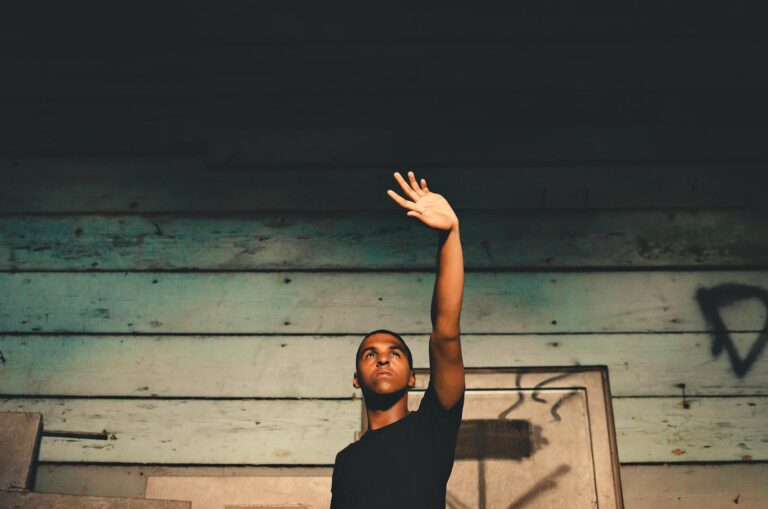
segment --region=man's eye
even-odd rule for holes
[[[400,356],[401,355],[397,352],[391,352],[392,355]]]
[[[375,352],[369,352],[366,356],[376,355],[375,354]]]

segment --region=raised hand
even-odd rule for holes
[[[411,200],[406,200],[397,193],[388,189],[387,194],[397,203],[408,210],[407,215],[418,219],[429,227],[436,230],[449,231],[458,226],[458,218],[447,201],[442,195],[429,191],[425,178],[420,179],[422,184],[418,184],[413,171],[408,171],[409,185],[399,172],[394,172],[394,177],[401,187],[404,193]]]

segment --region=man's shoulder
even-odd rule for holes
[[[339,464],[341,462],[347,461],[354,456],[360,445],[358,440],[349,444],[338,452],[336,456],[336,464]]]
[[[466,387],[462,392],[458,400],[449,409],[442,406],[437,395],[437,391],[432,379],[430,378],[428,385],[423,395],[419,405],[418,412],[425,412],[427,409],[436,411],[438,414],[447,416],[451,415],[460,419],[463,413],[463,409],[466,391]]]

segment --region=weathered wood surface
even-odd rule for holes
[[[37,477],[37,491],[53,493],[65,493],[81,495],[109,495],[125,497],[145,497],[146,479],[150,476],[170,475],[179,476],[272,476],[276,475],[299,476],[332,476],[333,466],[313,466],[309,467],[293,466],[174,466],[152,465],[98,465],[42,463],[38,466]]]
[[[690,9],[690,2],[651,2],[599,5],[576,5],[566,0],[552,0],[542,9],[531,9],[529,5],[503,2],[489,3],[481,11],[468,5],[446,5],[437,10],[430,4],[409,4],[406,8],[370,9],[367,5],[356,4],[340,9],[304,0],[296,0],[287,5],[244,2],[228,5],[226,9],[215,9],[204,3],[192,3],[182,11],[159,3],[150,20],[138,12],[127,12],[120,19],[123,23],[97,24],[92,21],[102,13],[81,5],[52,6],[48,24],[36,19],[34,25],[12,24],[2,33],[2,42],[24,42],[16,46],[8,45],[12,55],[70,55],[76,51],[108,55],[108,52],[145,51],[158,48],[169,49],[205,44],[330,43],[370,44],[385,42],[432,41],[436,40],[471,43],[497,41],[522,42],[618,42],[697,38],[730,39],[756,38],[763,34],[759,6],[742,1],[731,4],[700,4],[697,9]],[[49,46],[45,38],[35,38],[29,33],[59,37],[59,45]],[[174,22],[179,25],[172,39],[167,36],[167,26]],[[136,25],[142,28],[142,38],[128,37],[135,34]],[[34,7],[29,5],[30,19],[34,19]],[[91,44],[97,34],[101,44]]]
[[[743,461],[768,460],[768,400],[761,397],[728,397],[724,398],[687,398],[684,403],[683,398],[614,398],[612,402],[614,413],[620,462]]]
[[[315,398],[343,398],[361,394],[352,384],[354,354],[362,336],[132,336],[17,336],[0,336],[0,349],[6,361],[0,365],[1,394],[8,396],[109,396]],[[463,334],[462,340],[464,361],[467,367],[494,367],[608,365],[613,396],[680,396],[683,383],[686,395],[768,395],[768,355],[758,355],[744,377],[737,376],[725,355],[712,356],[713,337],[708,333],[662,334],[496,335]],[[416,368],[428,368],[428,338],[426,334],[405,336],[412,351]],[[731,333],[730,338],[744,356],[758,337],[756,333]]]
[[[485,167],[516,165],[578,164],[604,166],[616,163],[721,161],[741,162],[764,161],[768,156],[768,148],[761,143],[768,135],[768,126],[735,124],[727,126],[708,125],[550,126],[506,127],[450,127],[426,129],[410,128],[326,128],[295,131],[234,129],[217,131],[206,137],[211,165],[227,169],[279,166],[297,167],[315,163],[327,167],[355,167],[362,163],[369,167],[409,166],[414,167],[458,166]],[[67,147],[52,139],[43,142],[40,148],[47,146],[67,151]],[[19,144],[13,147],[14,153],[20,153],[29,142],[14,140]],[[77,143],[65,137],[60,142]]]
[[[185,477],[177,476],[166,476],[148,477],[145,490],[147,498],[162,499],[183,499],[190,500],[196,509],[309,509],[330,507],[332,495],[332,478],[328,476],[293,476],[289,474],[272,477],[262,476],[258,477],[252,476],[235,477],[211,476],[206,477],[196,476]]]
[[[0,491],[0,506],[4,509],[70,509],[74,508],[81,509],[191,509],[191,502],[187,501],[157,500],[134,498],[134,499],[114,497],[97,497],[85,496],[85,497],[60,494]]]
[[[626,506],[630,509],[719,509],[727,507],[757,509],[768,507],[768,464],[722,464],[724,465],[623,466],[621,474]]]
[[[195,216],[14,215],[0,218],[0,270],[211,270],[386,269],[432,270],[436,267],[435,237],[426,232],[419,221],[405,220],[395,208],[386,212],[361,212],[345,215],[291,212],[199,217]],[[497,212],[469,210],[461,214],[465,269],[608,267],[664,267],[759,266],[768,264],[768,209],[713,209],[692,211],[671,209],[667,210],[554,211],[550,210]]]
[[[606,167],[614,164],[722,162],[764,162],[768,157],[768,148],[762,142],[768,135],[768,127],[760,124],[702,125],[583,125],[508,127],[436,127],[432,128],[328,127],[297,129],[241,128],[219,129],[176,125],[147,118],[106,129],[101,125],[73,124],[72,119],[53,118],[39,124],[15,117],[3,117],[5,124],[0,123],[11,135],[0,139],[0,154],[11,156],[23,155],[50,156],[54,155],[172,153],[194,149],[206,151],[211,165],[221,170],[296,168],[386,168],[407,166],[424,168],[451,167],[493,168],[514,166],[573,165]]]
[[[9,490],[30,489],[36,467],[38,442],[42,428],[42,415],[32,413],[14,413],[0,412],[0,490]],[[6,377],[1,378],[4,387]]]
[[[137,399],[121,400],[99,399],[4,399],[0,401],[0,410],[25,411],[38,411],[45,416],[45,429],[84,432],[107,432],[107,440],[51,437],[44,436],[40,453],[40,461],[197,464],[332,464],[336,452],[354,440],[354,431],[360,429],[360,400],[167,400]]]
[[[768,113],[768,99],[760,88],[702,89],[558,90],[527,89],[517,90],[414,91],[399,93],[384,91],[360,91],[353,93],[261,94],[250,92],[231,94],[194,94],[158,95],[148,92],[119,99],[100,96],[51,102],[49,98],[11,102],[4,104],[5,118],[26,119],[30,111],[35,111],[34,124],[28,121],[19,126],[31,130],[35,124],[59,125],[75,117],[81,126],[114,125],[118,117],[123,126],[141,125],[153,132],[159,132],[162,125],[169,130],[188,134],[203,121],[206,129],[276,129],[357,127],[362,128],[401,128],[405,118],[409,128],[464,127],[470,126],[501,127],[656,125],[755,125]]]
[[[435,276],[432,272],[394,273],[335,273],[279,272],[257,273],[29,273],[0,273],[0,331],[118,333],[364,333],[381,326],[406,333],[425,333],[431,330],[428,309]],[[465,280],[462,331],[469,333],[635,332],[679,332],[712,330],[697,300],[697,291],[725,285],[718,299],[724,304],[734,297],[737,301],[720,312],[726,328],[734,332],[763,331],[766,321],[766,304],[754,297],[741,302],[733,285],[758,293],[768,287],[768,271],[658,272],[530,272],[468,273]]]
[[[217,44],[194,42],[158,51],[142,51],[139,59],[133,46],[108,53],[80,48],[63,55],[53,51],[5,55],[8,77],[0,91],[4,97],[118,96],[131,94],[282,93],[356,92],[385,90],[394,93],[445,90],[615,89],[628,90],[639,89],[762,88],[768,84],[768,77],[761,67],[752,65],[765,53],[765,41],[761,39],[728,39],[696,37],[660,40],[566,41],[530,42],[490,40],[474,41],[429,41],[419,40],[367,43],[320,43],[313,41],[289,44]],[[41,70],[48,71],[48,83],[40,80]]]
[[[0,410],[42,412],[48,429],[87,432],[107,432],[109,440],[88,440],[68,438],[44,437],[40,454],[41,461],[78,462],[192,464],[292,464],[297,465],[332,464],[336,453],[351,441],[361,426],[360,400],[208,400],[160,399],[42,399],[13,398],[0,400]],[[687,398],[688,408],[684,408],[682,398],[613,398],[620,461],[625,462],[662,462],[768,460],[768,408],[765,397]]]
[[[768,175],[762,162],[618,163],[602,166],[572,163],[562,166],[484,166],[480,178],[474,166],[451,163],[438,166],[430,165],[359,164],[347,167],[341,164],[306,163],[293,167],[264,168],[258,171],[227,171],[207,167],[208,159],[200,155],[134,156],[0,157],[0,214],[96,212],[201,212],[210,215],[218,212],[283,211],[340,211],[381,210],[392,213],[393,202],[384,191],[394,185],[393,170],[415,169],[419,177],[425,177],[433,190],[447,197],[458,211],[469,209],[485,210],[543,208],[614,208],[765,207],[764,188],[768,186]]]
[[[731,506],[752,509],[761,509],[768,504],[768,463],[743,463],[739,464],[699,465],[621,465],[621,477],[626,507],[632,509],[718,509]],[[311,476],[322,475],[331,477],[333,467],[219,467],[127,466],[43,464],[38,467],[38,491],[80,494],[98,494],[113,493],[117,496],[130,497],[144,497],[145,478],[156,475],[204,476],[219,475],[225,476],[304,475]]]

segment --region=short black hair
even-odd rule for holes
[[[393,336],[399,340],[402,344],[408,360],[410,369],[413,369],[413,361],[411,352],[408,346],[403,338],[398,334],[390,330],[386,329],[377,329],[366,334],[364,338],[361,341],[356,353],[355,366],[355,370],[357,371],[360,359],[362,345],[367,338],[375,334],[380,333],[385,333]]]

